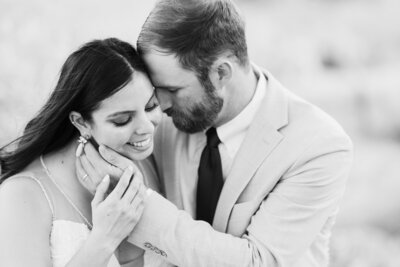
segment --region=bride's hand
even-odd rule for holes
[[[146,188],[140,180],[133,176],[133,167],[129,166],[123,173],[118,183],[111,193],[106,197],[106,193],[110,183],[110,179],[107,175],[97,188],[92,204],[93,227],[91,235],[99,242],[104,242],[109,245],[110,252],[114,252],[123,239],[127,237],[139,220],[143,212],[144,204],[144,200],[146,196]]]

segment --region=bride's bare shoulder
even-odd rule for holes
[[[43,186],[40,182],[40,177],[34,177],[27,172],[23,172],[12,176],[3,181],[0,186],[0,214],[6,218],[10,216],[18,220],[24,219],[29,221],[34,220],[39,220],[47,224],[47,222],[51,223],[52,213]]]
[[[0,248],[1,252],[0,266],[9,266],[17,264],[18,266],[50,266],[49,261],[50,245],[49,238],[51,234],[52,224],[52,213],[50,209],[45,195],[38,179],[29,175],[29,173],[19,173],[4,180],[0,186]],[[23,257],[19,257],[15,255],[23,255]],[[40,261],[40,265],[36,263]]]

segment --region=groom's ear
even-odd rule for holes
[[[227,83],[229,83],[232,77],[233,73],[233,66],[231,62],[230,62],[228,58],[223,57],[221,58],[216,60],[213,67],[214,71],[211,77],[215,86],[217,86],[217,88],[221,88],[225,87]]]
[[[90,136],[91,128],[90,124],[85,120],[79,112],[73,111],[69,113],[69,118],[72,124],[77,128],[80,133],[81,136]]]
[[[225,82],[230,80],[232,76],[232,71],[233,71],[231,62],[227,61],[224,61],[219,65],[217,69],[218,73],[219,80],[221,81],[225,81]]]

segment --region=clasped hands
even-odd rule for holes
[[[112,150],[101,145],[99,149],[100,155],[93,145],[88,142],[84,148],[84,152],[80,156],[76,158],[76,172],[78,179],[83,186],[87,188],[90,192],[95,194],[92,203],[93,228],[92,232],[96,240],[100,240],[105,244],[110,244],[108,251],[113,252],[130,233],[139,221],[143,213],[145,201],[148,195],[146,187],[143,182],[143,175],[136,165],[130,160],[124,157]]]

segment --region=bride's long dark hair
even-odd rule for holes
[[[91,121],[91,113],[98,108],[100,102],[118,91],[131,80],[135,71],[146,72],[144,63],[138,55],[134,47],[127,43],[114,38],[95,40],[85,44],[69,56],[63,65],[57,85],[46,103],[35,117],[28,122],[22,136],[6,145],[0,149],[0,162],[1,168],[0,183],[11,176],[21,171],[39,156],[61,148],[78,135],[78,131],[69,120],[69,115],[71,111],[79,112],[85,120]]]

